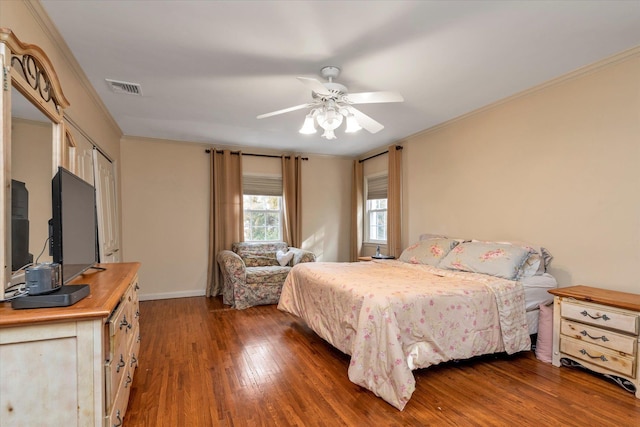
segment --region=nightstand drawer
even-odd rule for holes
[[[562,336],[560,339],[560,351],[570,356],[618,373],[634,378],[636,377],[635,366],[635,358],[626,356],[620,353],[605,348],[568,337]]]
[[[610,349],[624,353],[630,356],[635,356],[637,346],[636,343],[637,339],[636,337],[619,334],[614,332],[570,320],[561,319],[561,334],[589,343],[598,345]]]
[[[579,321],[583,323],[605,327],[607,328],[638,335],[638,316],[630,313],[621,312],[611,308],[600,305],[581,302],[577,302],[564,300],[561,306],[561,316],[567,318]]]

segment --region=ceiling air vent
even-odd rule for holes
[[[121,94],[128,94],[133,95],[142,96],[141,85],[136,83],[127,82],[108,79],[105,79],[109,87],[114,93]]]

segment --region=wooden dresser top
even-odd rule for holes
[[[107,269],[103,271],[95,270],[88,270],[83,274],[74,279],[70,284],[89,284],[90,294],[75,304],[67,307],[27,309],[12,310],[10,302],[0,303],[0,327],[7,327],[37,323],[97,318],[106,318],[116,306],[132,281],[137,273],[141,263],[128,263],[98,264],[99,266]]]
[[[581,285],[555,289],[547,291],[556,296],[573,298],[577,300],[597,303],[629,310],[640,312],[640,295],[629,293],[598,288]]]

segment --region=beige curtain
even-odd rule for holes
[[[293,247],[300,248],[302,243],[301,220],[302,216],[301,201],[301,167],[302,161],[301,157],[287,156],[282,156],[282,175],[283,197],[283,214],[284,218],[283,225],[283,240]]]
[[[402,152],[400,146],[391,145],[388,149],[388,190],[387,223],[388,231],[387,242],[389,255],[395,256],[396,258],[400,256],[402,252],[401,241],[401,196],[402,160]]]
[[[209,255],[207,296],[219,295],[222,291],[222,281],[216,255],[222,250],[230,249],[233,242],[243,241],[243,212],[242,171],[242,153],[232,153],[228,150],[218,151],[212,148],[210,156],[210,192]]]
[[[356,262],[360,256],[363,240],[363,164],[357,160],[354,160],[353,164],[352,187],[352,204],[351,233],[350,258],[352,262]]]

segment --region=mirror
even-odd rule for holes
[[[39,46],[21,42],[9,28],[0,27],[0,60],[3,76],[3,88],[0,92],[0,121],[2,128],[0,135],[0,181],[3,185],[0,194],[0,234],[6,237],[0,248],[0,263],[4,282],[0,289],[0,300],[5,298],[7,287],[25,280],[19,276],[13,278],[12,271],[21,262],[30,260],[24,253],[30,253],[37,258],[45,245],[48,235],[48,221],[51,215],[51,180],[58,165],[67,166],[63,116],[69,104],[62,91],[58,77],[46,53]],[[12,185],[12,179],[21,180],[29,193],[21,192],[22,210],[22,220],[28,220],[28,224],[22,223],[22,232],[30,234],[28,239],[23,237],[22,260],[13,266],[12,233],[18,229],[12,225],[12,210],[18,207],[12,201],[12,190],[21,188],[22,184]],[[51,260],[46,247],[38,262]],[[28,204],[28,214],[24,211]]]
[[[53,175],[52,122],[13,87],[12,89],[11,130],[12,130],[11,149],[12,206],[11,222],[12,234],[12,272],[28,263],[30,258],[32,262],[52,262],[47,243],[49,235],[48,222],[51,217],[51,180]],[[24,213],[28,213],[28,219],[24,218]],[[24,251],[26,245],[28,253]],[[26,199],[27,205],[23,203]]]

